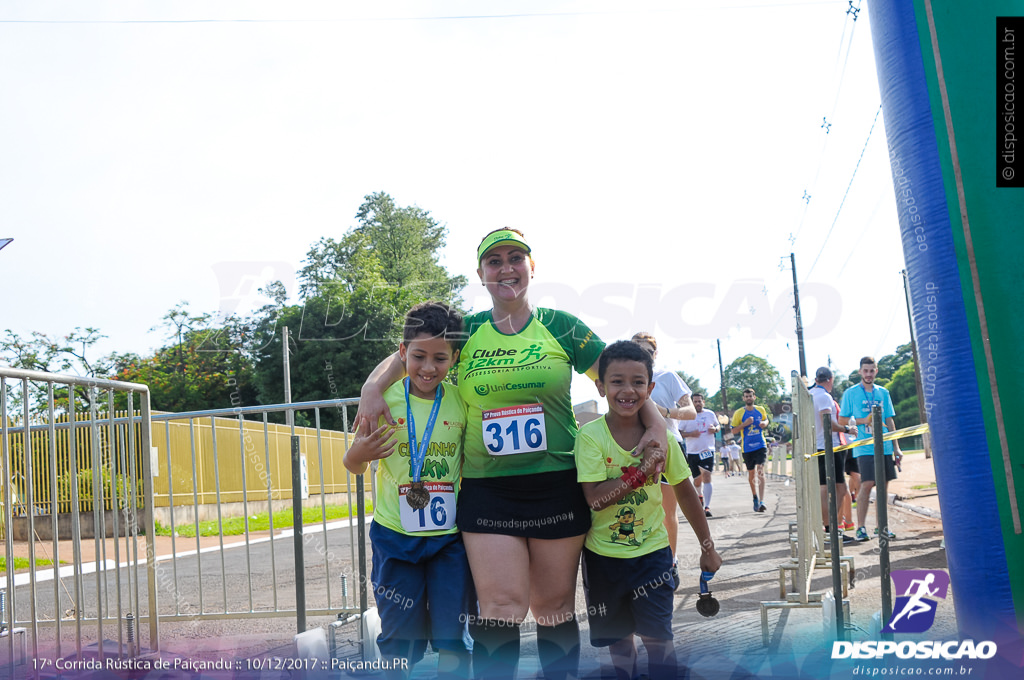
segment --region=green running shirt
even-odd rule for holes
[[[571,314],[538,307],[526,326],[516,334],[506,335],[494,326],[490,311],[471,315],[465,320],[469,338],[461,351],[458,368],[459,393],[466,405],[468,418],[465,437],[463,475],[468,478],[488,478],[574,469],[573,448],[578,427],[572,410],[570,390],[571,372],[584,373],[595,363],[605,344],[583,323]]]
[[[664,524],[665,513],[662,504],[662,493],[674,493],[673,489],[660,484],[660,476],[650,478],[644,486],[631,492],[614,504],[601,510],[591,510],[592,525],[585,539],[585,547],[594,553],[613,558],[633,558],[648,554],[669,545],[668,532]],[[605,417],[584,424],[580,430],[575,449],[578,482],[599,482],[622,477],[621,466],[639,466],[641,460],[619,446],[610,432]],[[691,473],[677,441],[670,431],[664,476],[671,486],[690,478]]]
[[[466,420],[465,407],[453,385],[442,383],[444,392],[423,465],[421,479],[432,492],[430,503],[422,512],[411,510],[401,492],[411,483],[411,459],[406,420],[407,414],[403,381],[398,381],[385,390],[384,397],[393,418],[398,425],[395,435],[398,443],[391,455],[379,461],[377,471],[377,494],[373,520],[393,531],[412,536],[434,536],[458,532],[453,521],[462,465],[462,441]],[[410,395],[414,420],[417,427],[417,444],[421,441],[434,402]],[[436,529],[447,524],[454,525],[445,529]]]

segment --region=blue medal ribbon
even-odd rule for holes
[[[416,483],[420,482],[422,469],[432,433],[439,411],[443,395],[443,386],[439,384],[436,390],[433,403],[423,435],[423,439],[417,448],[416,435],[416,428],[411,406],[410,393],[411,378],[407,377],[404,381],[405,397],[407,408],[407,427],[411,461],[412,481]]]

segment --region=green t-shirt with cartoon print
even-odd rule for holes
[[[572,370],[583,374],[595,363],[605,344],[582,322],[571,314],[538,308],[524,328],[513,335],[503,334],[494,325],[490,311],[469,316],[464,322],[469,338],[461,351],[458,369],[459,393],[467,407],[468,419],[465,438],[463,475],[468,478],[487,478],[574,469],[573,448],[578,427],[572,408],[570,390]]]
[[[603,556],[617,558],[631,558],[646,555],[669,545],[667,530],[664,525],[665,514],[662,505],[662,485],[656,476],[649,479],[644,486],[629,493],[617,503],[600,510],[591,510],[592,524],[585,540],[585,548]],[[575,453],[578,482],[599,482],[622,477],[621,466],[639,466],[639,459],[619,446],[610,432],[605,417],[584,424],[576,438]],[[669,436],[664,474],[669,484],[674,485],[692,476],[675,436]]]
[[[392,454],[379,461],[376,474],[377,490],[374,521],[394,531],[413,536],[432,536],[455,533],[455,505],[462,468],[462,443],[466,420],[465,406],[453,385],[441,383],[444,392],[428,446],[421,473],[421,480],[431,495],[426,508],[413,510],[405,498],[412,479],[411,458],[408,434],[404,379],[391,385],[383,395],[393,418],[398,425],[395,436],[398,442]],[[434,401],[409,395],[416,429],[416,442],[420,446]]]

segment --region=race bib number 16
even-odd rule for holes
[[[490,454],[495,456],[520,454],[525,452],[542,451],[547,448],[544,410],[542,404],[528,404],[484,411],[482,415],[483,441]]]
[[[405,484],[399,485],[399,513],[403,529],[409,532],[449,530],[455,526],[456,510],[454,482],[427,482],[424,487],[430,492],[430,498],[425,508],[415,509],[408,504],[406,498],[410,485]]]

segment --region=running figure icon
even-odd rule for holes
[[[934,582],[935,578],[934,573],[928,573],[924,579],[915,579],[910,582],[910,588],[913,588],[916,583],[918,585],[916,592],[910,596],[901,612],[894,616],[889,625],[892,627],[905,615],[908,620],[916,614],[927,612],[932,610],[932,606],[928,603],[922,601],[923,596],[935,596],[939,591],[938,587],[933,591],[928,587]]]
[[[891,575],[897,592],[903,592],[902,596],[896,598],[893,616],[882,631],[893,633],[920,633],[931,627],[934,621],[938,603],[936,599],[944,599],[948,593],[949,577],[946,572],[934,570],[894,570]]]

